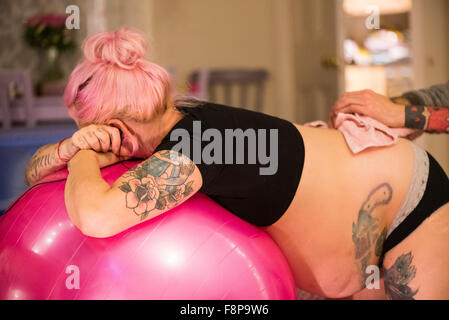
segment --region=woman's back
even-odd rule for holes
[[[399,209],[409,187],[413,165],[413,151],[410,141],[401,140],[393,146],[380,148],[372,148],[356,155],[351,153],[340,131],[317,129],[297,126],[304,140],[305,154],[303,173],[295,196],[289,208],[280,220],[266,229],[283,249],[295,274],[297,284],[307,291],[329,295],[349,295],[354,292],[354,288],[360,285],[360,275],[369,264],[377,265],[379,260],[374,251],[376,246],[369,245],[388,228]],[[357,257],[357,248],[362,253],[366,251],[365,255]],[[368,235],[371,239],[364,238]]]
[[[329,296],[339,295],[346,290],[350,295],[359,289],[367,266],[378,264],[383,239],[409,188],[413,165],[413,149],[409,141],[401,140],[391,147],[371,148],[354,156],[349,149],[342,133],[336,130],[327,130],[302,127],[281,119],[250,111],[210,103],[192,108],[177,108],[186,114],[164,139],[155,151],[176,149],[193,160],[198,167],[203,178],[203,185],[200,190],[237,215],[249,222],[261,226],[267,226],[267,230],[278,243],[291,264],[298,285],[307,290]],[[262,168],[272,168],[270,174],[264,174]],[[264,165],[264,156],[271,161]],[[229,141],[233,141],[233,147],[229,148]],[[275,130],[274,137],[269,133]],[[180,139],[185,134],[189,137]]]
[[[154,151],[175,150],[190,158],[196,165],[201,173],[203,182],[200,191],[206,194],[227,209],[243,219],[257,226],[268,226],[277,221],[288,208],[296,192],[300,180],[304,155],[303,141],[299,132],[291,122],[257,112],[211,103],[207,103],[194,107],[176,107],[185,115],[170,131]]]

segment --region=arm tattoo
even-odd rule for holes
[[[387,232],[386,228],[380,231],[379,219],[374,217],[372,214],[377,207],[386,205],[389,203],[392,197],[392,187],[387,183],[383,183],[371,191],[359,210],[357,222],[352,224],[352,239],[355,246],[355,256],[361,277],[361,284],[364,288],[366,279],[366,269],[371,258],[374,249],[374,254],[379,257],[381,255],[383,245]]]
[[[449,107],[425,106],[411,106],[409,105],[405,107],[405,126],[409,128],[423,130],[430,132],[436,132],[440,133],[449,132]]]
[[[59,164],[59,160],[57,157],[56,151],[52,149],[54,149],[54,145],[46,145],[38,150],[32,157],[28,163],[25,172],[25,179],[27,186],[41,179],[44,173],[45,169],[50,169],[54,166],[56,166]]]
[[[440,133],[449,132],[449,109],[448,107],[444,107],[428,106],[430,107],[426,107],[429,113],[428,122],[427,126],[426,131],[433,132],[438,132]]]
[[[384,273],[385,281],[384,279],[385,286],[385,290],[387,295],[390,299],[401,300],[414,300],[414,296],[417,294],[418,290],[414,291],[409,287],[409,283],[415,278],[416,272],[416,267],[412,265],[413,254],[410,252],[407,254],[403,254],[397,258],[393,265],[389,269],[385,268]]]
[[[426,125],[426,115],[424,114],[425,110],[425,106],[406,106],[405,109],[405,127],[409,128],[414,129],[424,130]]]
[[[177,205],[187,197],[193,193],[193,180],[188,180],[191,175],[194,171],[195,167],[191,160],[179,153],[172,151],[164,151],[157,156],[153,155],[147,160],[135,167],[129,170],[124,176],[125,180],[119,188],[126,194],[126,207],[133,210],[133,212],[144,220],[153,209],[162,210],[169,209]]]

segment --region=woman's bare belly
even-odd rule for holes
[[[378,259],[374,245],[363,258],[358,257],[366,246],[363,231],[366,213],[370,211],[370,221],[375,223],[369,237],[380,236],[384,228],[388,229],[407,192],[412,173],[413,151],[409,141],[402,140],[390,147],[372,148],[355,155],[351,153],[340,131],[317,129],[297,126],[304,140],[305,148],[304,166],[300,182],[294,198],[285,214],[274,224],[265,229],[281,248],[291,267],[298,288],[324,296],[337,298],[351,295],[361,289],[364,280],[360,274],[365,265],[377,265]],[[374,238],[371,242],[377,244]]]

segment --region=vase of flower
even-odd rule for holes
[[[64,73],[60,63],[60,58],[61,52],[75,48],[75,43],[73,39],[71,30],[67,29],[65,25],[66,15],[47,14],[45,15],[36,15],[27,19],[25,27],[25,41],[32,47],[37,48],[40,52],[42,62],[40,68],[40,84],[53,83],[64,79]]]
[[[60,53],[57,47],[52,46],[46,49],[43,53],[43,65],[45,69],[41,79],[42,83],[52,82],[56,82],[64,78],[64,73],[61,66],[59,58]]]

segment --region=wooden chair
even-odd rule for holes
[[[33,108],[34,102],[30,72],[27,70],[23,70],[19,71],[0,71],[0,105],[1,119],[4,129],[9,129],[11,126],[13,118],[13,108],[21,108],[25,110],[25,122],[27,127],[33,127],[36,123],[36,119]]]
[[[189,78],[189,82],[194,91],[191,93],[199,99],[206,100],[213,102],[220,103],[217,98],[217,90],[221,85],[224,90],[224,104],[231,105],[247,108],[253,106],[256,111],[263,111],[264,86],[268,76],[268,71],[261,69],[252,70],[240,69],[223,69],[211,70],[204,68],[192,73]],[[248,106],[248,91],[251,86],[256,87],[256,95],[254,105]],[[232,101],[232,87],[239,87],[239,102]]]

